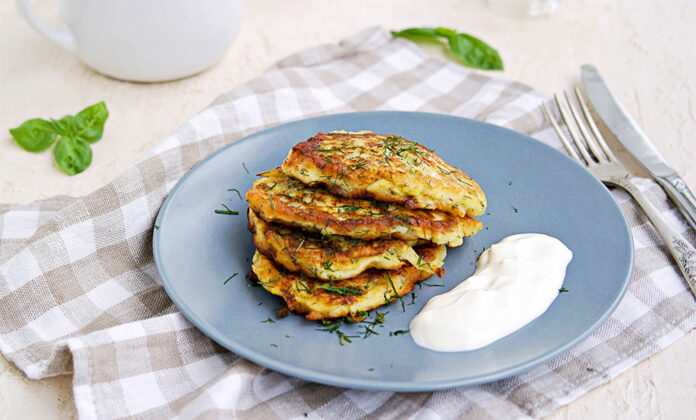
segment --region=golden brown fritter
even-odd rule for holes
[[[313,137],[294,146],[282,166],[282,172],[310,186],[324,186],[334,194],[356,198],[369,198],[381,201],[400,204],[413,209],[436,209],[459,216],[480,216],[485,212],[487,200],[478,184],[459,169],[450,165],[429,149],[415,142],[393,135],[382,135],[369,132],[353,133],[334,132],[330,133],[318,133]]]
[[[250,210],[248,211],[249,228],[254,234],[254,243],[258,251],[286,269],[324,280],[342,280],[357,276],[368,268],[387,269],[395,269],[409,263],[423,270],[442,277],[445,271],[442,267],[442,261],[437,261],[431,264],[423,261],[413,248],[414,243],[396,239],[380,239],[367,241],[341,236],[333,236],[322,239],[315,235],[274,223],[267,223]]]
[[[257,251],[253,258],[252,271],[259,283],[268,291],[284,299],[289,309],[300,314],[305,314],[306,319],[315,320],[350,316],[379,307],[411,292],[417,282],[427,279],[431,274],[409,265],[393,270],[384,270],[370,269],[351,279],[329,282],[307,277],[301,274],[281,271],[271,260]],[[445,246],[429,244],[415,248],[424,261],[433,264],[444,259],[446,251]]]
[[[324,189],[309,187],[296,180],[290,178],[277,169],[264,173],[265,177],[256,181],[246,195],[250,208],[266,221],[284,224],[327,235],[339,235],[362,239],[394,238],[410,241],[421,239],[451,246],[461,246],[464,236],[472,236],[482,228],[481,222],[470,217],[458,217],[446,212],[435,210],[408,209],[397,204],[381,203],[369,200],[343,197],[333,195]]]

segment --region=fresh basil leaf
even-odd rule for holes
[[[439,28],[435,28],[435,30],[436,34],[443,37],[448,38],[457,34],[456,30],[451,29],[442,27],[437,27]]]
[[[396,37],[422,36],[429,37],[435,37],[439,36],[436,29],[432,28],[411,28],[400,31],[392,31],[392,35]]]
[[[76,114],[72,121],[72,128],[74,135],[74,137],[85,141],[89,143],[94,143],[101,139],[103,132],[105,122],[109,115],[108,110],[104,102],[102,101],[86,108]]]
[[[62,118],[58,120],[51,119],[51,123],[58,134],[73,137],[73,128],[72,130],[74,116],[67,115]]]
[[[88,143],[82,140],[64,136],[62,136],[55,146],[54,154],[55,161],[62,170],[69,175],[75,175],[82,172],[91,164],[92,158],[92,150]]]
[[[416,28],[410,28],[399,31],[392,31],[392,35],[396,37],[406,37],[415,41],[429,42],[434,39],[445,38],[453,54],[461,62],[471,67],[487,70],[503,70],[503,62],[497,51],[481,40],[468,34],[460,33],[453,29],[441,27],[433,28],[426,28],[418,27]]]
[[[45,150],[50,147],[57,138],[57,134],[51,122],[37,118],[28,120],[16,128],[8,130],[20,147],[30,152],[39,152]]]
[[[471,67],[487,70],[503,70],[503,62],[497,51],[481,40],[465,33],[459,33],[454,36],[450,36],[448,39],[451,50],[460,60]]]

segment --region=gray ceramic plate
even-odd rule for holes
[[[176,185],[159,212],[153,243],[155,262],[166,291],[183,314],[210,338],[239,355],[283,373],[331,385],[368,389],[406,391],[432,390],[486,382],[517,374],[552,358],[573,347],[605,321],[625,293],[633,266],[632,240],[625,219],[605,187],[571,159],[532,138],[490,124],[445,115],[404,112],[367,112],[324,116],[281,125],[249,136],[224,148],[197,165]],[[458,248],[449,249],[445,265],[447,273],[443,279],[432,278],[427,282],[446,286],[415,288],[415,298],[405,297],[405,312],[398,302],[381,309],[389,312],[377,334],[340,345],[336,334],[318,331],[319,325],[295,314],[279,320],[274,313],[283,303],[259,287],[249,287],[245,278],[254,250],[245,215],[247,205],[229,188],[237,188],[244,196],[259,172],[279,166],[292,146],[318,132],[336,130],[371,130],[375,132],[397,134],[424,144],[478,181],[488,198],[488,211],[481,219],[485,228]],[[517,332],[482,349],[473,352],[439,353],[416,346],[408,334],[390,335],[393,331],[406,330],[410,320],[432,296],[448,290],[471,274],[480,251],[512,233],[537,232],[560,238],[574,253],[564,284],[569,293],[561,293],[546,313]],[[214,214],[221,202],[240,212],[238,216]],[[348,335],[360,334],[356,324],[341,328]],[[239,274],[223,285],[234,272]],[[270,317],[276,323],[262,322]]]

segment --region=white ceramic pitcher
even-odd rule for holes
[[[60,28],[47,27],[37,19],[30,7],[30,0],[16,0],[17,4],[27,21],[39,32],[68,51],[75,54],[88,65],[99,72],[119,79],[143,82],[165,81],[186,77],[204,70],[219,61],[236,36],[240,26],[243,8],[243,0],[61,0],[61,8],[63,24]]]

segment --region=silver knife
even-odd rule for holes
[[[608,128],[620,142],[661,186],[665,190],[692,228],[696,229],[696,199],[685,183],[669,165],[628,112],[609,90],[595,67],[591,65],[583,65],[581,69],[581,79],[586,95],[596,112]]]

